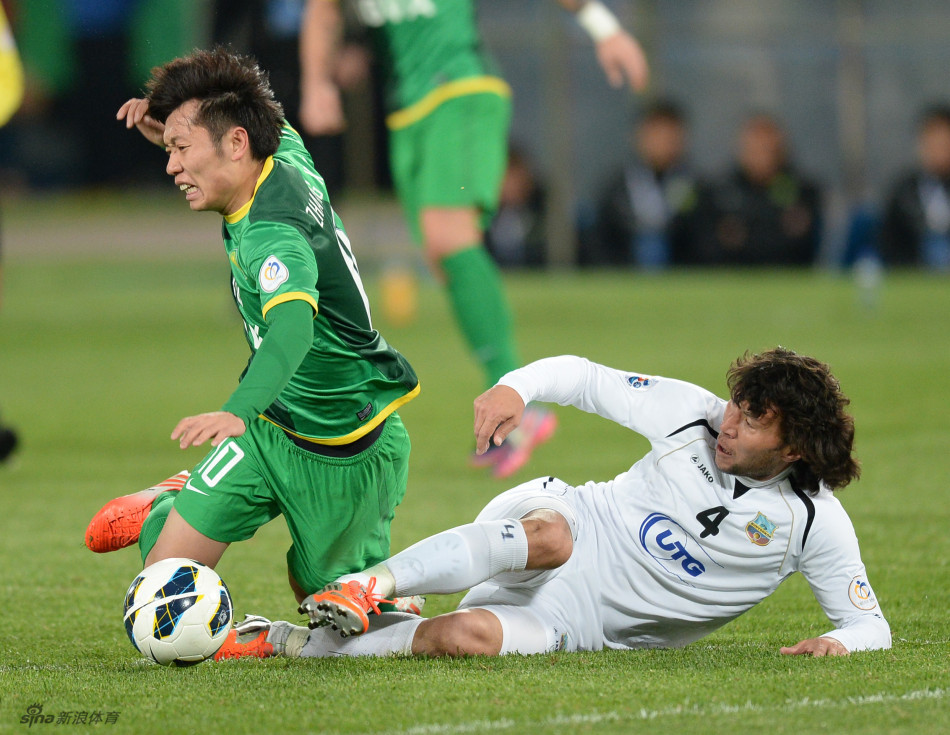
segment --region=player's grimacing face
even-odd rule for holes
[[[783,440],[781,434],[781,422],[773,410],[755,418],[749,411],[747,402],[739,405],[730,400],[727,404],[716,448],[715,463],[720,470],[729,474],[739,475],[763,481],[775,476],[800,457]]]
[[[227,156],[220,148],[215,146],[208,129],[193,122],[198,101],[192,100],[180,106],[169,115],[165,123],[164,142],[169,156],[166,171],[174,180],[194,211],[207,210],[228,214],[235,196],[235,183],[232,179],[234,171]]]

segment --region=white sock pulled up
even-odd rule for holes
[[[522,523],[514,518],[476,522],[451,529],[425,539],[390,558],[384,564],[394,580],[394,595],[399,596],[422,594],[448,594],[466,590],[502,572],[522,571],[526,567],[528,555],[528,542]]]

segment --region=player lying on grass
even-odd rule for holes
[[[372,327],[367,299],[343,224],[330,205],[326,188],[299,136],[286,122],[265,75],[253,60],[219,49],[195,52],[153,70],[146,98],[126,101],[116,116],[168,151],[167,171],[192,210],[222,214],[224,246],[231,272],[231,289],[252,355],[238,385],[220,410],[183,418],[171,433],[183,449],[210,441],[213,448],[192,473],[182,473],[151,489],[110,501],[90,522],[85,541],[94,552],[112,551],[138,541],[145,565],[170,557],[186,557],[214,567],[230,543],[251,538],[259,527],[283,513],[293,542],[287,556],[290,581],[298,602],[340,575],[382,560],[389,554],[389,524],[406,488],[410,442],[396,409],[418,394],[418,381],[409,363]]]
[[[301,656],[419,654],[427,655],[496,654],[683,646],[706,636],[760,602],[797,570],[803,574],[835,629],[780,650],[785,654],[835,655],[890,646],[890,631],[868,581],[851,521],[833,493],[857,477],[860,469],[852,454],[854,430],[846,399],[826,364],[781,348],[739,358],[728,371],[729,401],[687,382],[611,369],[574,356],[547,358],[510,373],[475,401],[475,429],[478,452],[499,441],[517,425],[529,400],[573,405],[616,422],[650,439],[651,452],[612,481],[572,486],[552,477],[533,480],[499,495],[469,524],[432,536],[360,574],[348,575],[302,602],[314,625],[329,623],[349,638],[342,639],[328,627],[312,629],[251,617],[240,625],[235,648],[247,641],[248,653]],[[456,611],[425,620],[400,613],[375,614],[380,600],[393,595],[458,592],[471,588]]]

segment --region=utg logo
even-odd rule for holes
[[[639,533],[639,541],[647,553],[666,571],[682,581],[689,583],[689,579],[698,577],[706,572],[708,565],[720,566],[708,555],[700,544],[681,526],[666,515],[653,513],[646,518],[641,525]],[[682,576],[685,571],[686,577]]]

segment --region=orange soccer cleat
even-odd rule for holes
[[[271,625],[269,620],[260,616],[246,615],[244,621],[238,624],[229,632],[225,641],[220,649],[214,654],[214,661],[220,661],[226,659],[253,658],[266,658],[276,655],[274,646],[267,641]]]
[[[142,491],[118,497],[105,504],[91,520],[85,532],[85,544],[91,550],[98,553],[111,552],[131,545],[138,541],[143,522],[149,513],[153,502],[157,496],[166,491],[181,491],[190,474],[186,469],[164,481]]]
[[[369,577],[369,583],[365,586],[356,581],[338,582],[328,585],[321,591],[310,596],[302,602],[299,611],[310,616],[311,620],[309,624],[311,628],[329,624],[344,637],[351,635],[360,635],[366,632],[369,626],[368,613],[380,614],[380,603],[394,604],[394,601],[375,593],[376,577]]]

